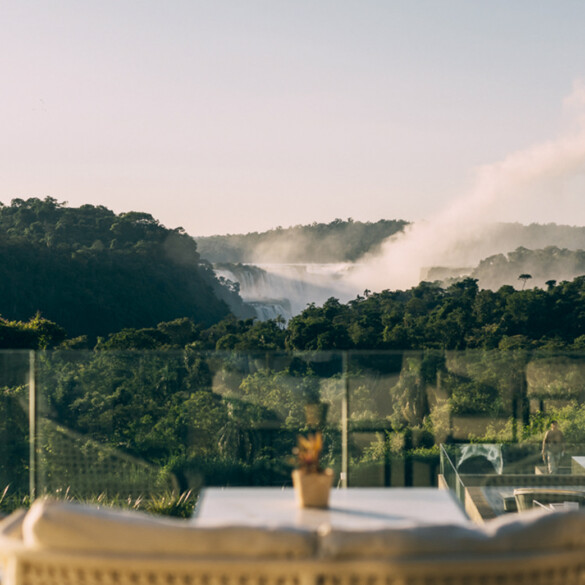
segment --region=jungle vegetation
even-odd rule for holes
[[[237,310],[244,307],[239,297],[220,285],[209,266],[201,261],[196,244],[181,228],[167,229],[149,214],[137,212],[117,214],[102,206],[84,205],[75,209],[48,197],[44,199],[14,199],[9,206],[0,204],[0,314],[7,320],[26,321],[40,311],[43,317],[59,324],[72,337],[84,335],[94,342],[98,336],[114,332],[126,327],[144,327],[180,317],[188,317],[196,323],[208,326],[230,314],[229,302]]]
[[[290,454],[298,433],[321,427],[326,437],[326,464],[341,470],[341,419],[348,414],[349,453],[353,484],[417,484],[412,461],[418,458],[437,466],[439,444],[473,440],[528,445],[537,454],[543,431],[551,417],[559,420],[569,443],[585,443],[585,277],[548,284],[546,289],[529,288],[527,278],[494,291],[480,289],[476,279],[467,278],[446,286],[426,281],[404,291],[365,292],[345,304],[332,297],[321,306],[311,304],[287,323],[280,319],[263,322],[231,315],[205,282],[194,242],[178,230],[168,230],[148,216],[129,214],[118,216],[104,209],[89,207],[70,212],[53,200],[16,201],[0,210],[4,273],[16,275],[7,284],[2,280],[0,343],[0,359],[0,485],[13,493],[27,493],[30,477],[30,439],[35,439],[43,485],[78,496],[75,471],[85,465],[85,475],[110,457],[146,474],[155,469],[151,484],[164,486],[171,475],[182,490],[197,489],[204,484],[286,485],[290,480]],[[120,285],[132,283],[131,302],[151,304],[175,299],[174,308],[152,306],[148,319],[140,320],[113,287],[99,299],[125,305],[130,317],[120,313],[103,327],[104,310],[91,316],[93,304],[57,294],[70,287],[94,282],[96,299],[107,273],[100,268],[102,260],[128,272],[109,274]],[[192,285],[216,300],[185,311],[165,286],[137,290],[133,269],[146,271],[150,262],[163,278],[172,278],[177,267],[192,267]],[[14,250],[27,268],[44,258],[53,271],[40,267],[39,285],[57,275],[68,285],[44,283],[56,305],[41,306],[24,275],[17,276],[19,263],[6,250]],[[30,436],[28,412],[31,371],[36,382],[39,423],[35,437]],[[60,232],[73,230],[84,213],[90,218],[76,245]],[[319,420],[309,419],[307,405],[326,405]],[[21,302],[15,282],[24,287]]]

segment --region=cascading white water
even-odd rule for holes
[[[346,278],[355,265],[348,263],[316,264],[223,264],[215,268],[216,275],[239,284],[241,298],[255,309],[259,319],[266,320],[280,315],[287,320],[299,313],[310,303],[321,304],[332,296],[343,302],[347,302],[358,293],[347,285]]]

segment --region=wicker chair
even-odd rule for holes
[[[22,519],[13,520],[10,535],[3,529],[0,543],[5,564],[3,585],[575,585],[585,583],[585,513],[576,511],[511,515],[482,526],[406,526],[384,530],[343,532],[324,526],[318,533],[286,527],[198,527],[195,522],[157,519],[136,513],[115,512],[71,504],[40,502]]]

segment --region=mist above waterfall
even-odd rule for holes
[[[203,238],[198,242],[201,255],[216,263],[216,273],[239,284],[242,298],[255,307],[260,319],[282,315],[287,319],[303,310],[311,302],[321,304],[331,296],[346,302],[367,290],[408,289],[423,280],[443,280],[470,275],[478,278],[481,288],[498,288],[503,284],[515,284],[519,273],[534,273],[533,285],[542,286],[550,279],[569,279],[581,273],[585,264],[585,254],[572,252],[585,249],[585,227],[554,224],[555,213],[560,207],[573,205],[580,210],[585,192],[585,85],[578,83],[564,102],[565,127],[556,138],[512,153],[499,162],[476,169],[471,189],[446,208],[426,220],[410,224],[401,220],[381,220],[375,223],[335,220],[330,223],[276,229],[263,233]],[[529,223],[536,216],[548,218],[544,223]],[[575,216],[575,223],[585,224],[585,217]],[[218,269],[217,262],[231,262]]]
[[[427,220],[408,225],[402,233],[392,236],[382,245],[380,253],[361,259],[360,264],[351,274],[351,281],[374,290],[406,288],[417,284],[426,268],[434,266],[474,266],[487,255],[511,251],[510,243],[500,237],[502,228],[497,222],[514,215],[528,217],[534,205],[554,211],[555,206],[566,204],[577,194],[583,198],[585,185],[585,85],[577,82],[572,93],[565,101],[565,112],[572,121],[568,128],[556,139],[512,153],[500,162],[478,168],[472,190],[447,208]]]

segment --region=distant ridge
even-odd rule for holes
[[[386,239],[399,233],[409,225],[408,221],[383,219],[376,222],[359,222],[351,219],[345,220],[337,219],[329,223],[316,223],[285,228],[278,227],[264,232],[259,232],[195,237],[200,255],[212,263],[323,263],[359,261],[365,255],[375,253]],[[479,239],[469,244],[477,249],[477,259],[484,259],[497,254],[507,254],[519,248],[538,250],[552,246],[569,250],[585,250],[585,227],[553,224],[542,224],[498,223],[493,226],[489,238]]]
[[[403,230],[408,222],[401,220],[380,220],[374,223],[355,221],[350,218],[346,220],[336,219],[329,223],[316,223],[285,228],[279,227],[262,233],[233,234],[202,237],[196,237],[199,252],[202,257],[213,263],[271,263],[323,263],[355,261],[366,253],[373,251],[387,238]]]

